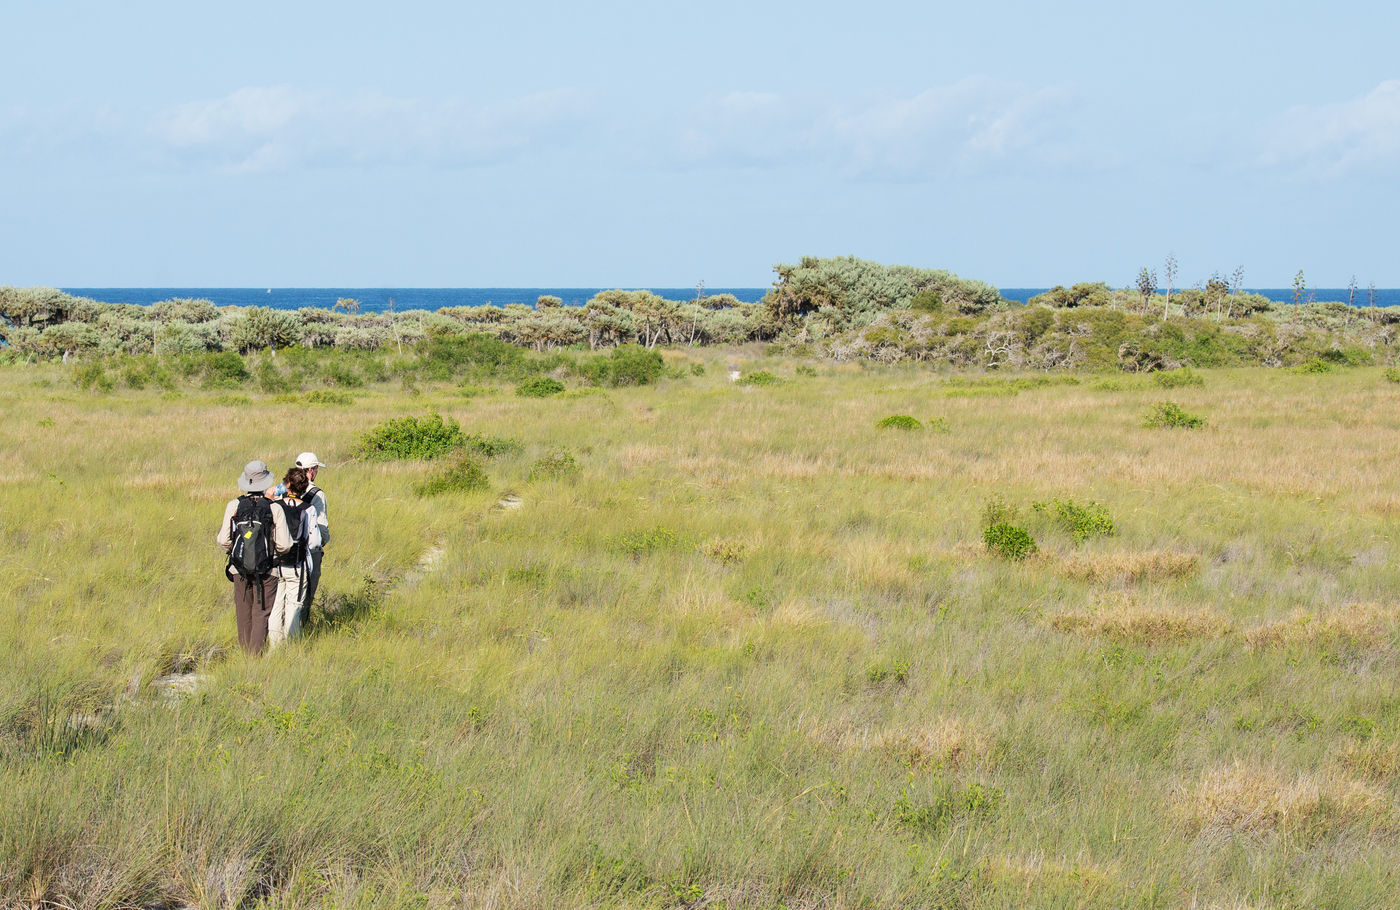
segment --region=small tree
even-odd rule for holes
[[[1244,274],[1244,269],[1243,265],[1238,265],[1231,276],[1230,295],[1230,303],[1227,313],[1227,317],[1232,315],[1235,297],[1241,292]]]
[[[1164,264],[1164,273],[1166,280],[1166,300],[1164,306],[1164,320],[1169,317],[1171,296],[1173,287],[1173,283],[1177,273],[1178,265],[1173,253],[1169,253]]]
[[[339,298],[331,309],[349,314],[356,314],[360,311],[361,305],[359,301],[353,298]]]
[[[1230,288],[1225,279],[1217,273],[1213,273],[1205,286],[1205,301],[1207,309],[1214,306],[1218,322],[1222,318],[1224,307],[1224,302],[1229,293]]]
[[[1151,296],[1155,293],[1157,278],[1155,271],[1144,266],[1137,275],[1136,286],[1141,298],[1143,312],[1145,313],[1149,304]]]

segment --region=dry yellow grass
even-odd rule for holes
[[[1021,887],[1025,897],[1057,889],[1074,889],[1084,902],[1091,902],[1104,891],[1119,884],[1124,874],[1120,863],[1099,863],[1090,858],[1054,858],[1037,854],[990,857],[985,864],[987,874],[994,880]]]
[[[984,733],[975,729],[964,719],[951,716],[940,716],[925,724],[894,725],[876,729],[855,726],[840,722],[820,728],[814,734],[815,739],[839,750],[871,751],[882,754],[915,768],[957,768],[985,756],[990,749],[991,739]]]
[[[1101,606],[1091,610],[1059,613],[1049,617],[1050,626],[1060,632],[1139,639],[1151,642],[1161,642],[1193,638],[1218,637],[1229,633],[1231,627],[1224,619],[1206,610],[1159,606],[1148,606],[1128,601]]]
[[[1348,739],[1341,747],[1339,758],[1342,765],[1349,771],[1380,782],[1393,782],[1400,778],[1400,743],[1388,741]]]
[[[1351,604],[1319,613],[1296,611],[1287,618],[1264,623],[1243,632],[1246,643],[1251,649],[1313,644],[1324,641],[1336,641],[1356,644],[1379,645],[1392,633],[1400,616],[1400,607],[1372,604]]]
[[[1336,773],[1319,772],[1289,776],[1276,769],[1237,762],[1231,766],[1206,770],[1194,784],[1182,787],[1177,794],[1177,808],[1190,834],[1218,838],[1267,835],[1285,831],[1334,831],[1361,825],[1372,829],[1389,827],[1395,818],[1394,804],[1384,790]]]
[[[1062,573],[1074,579],[1096,583],[1136,583],[1146,581],[1163,581],[1187,577],[1198,571],[1200,559],[1197,554],[1166,550],[1077,554],[1064,559]]]

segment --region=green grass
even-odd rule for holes
[[[1306,375],[1267,370],[1203,371],[1206,383],[1174,388],[1183,408],[1210,414],[1210,433],[1181,435],[1143,428],[1140,388],[1004,381],[1017,395],[950,396],[948,378],[904,367],[840,368],[754,393],[729,383],[720,351],[704,375],[541,403],[511,394],[515,383],[466,399],[453,384],[370,382],[311,421],[274,419],[295,406],[270,394],[80,388],[61,366],[0,368],[0,598],[8,607],[0,647],[0,904],[339,907],[1347,907],[1393,906],[1400,891],[1400,661],[1397,657],[1400,495],[1383,469],[1400,445],[1400,427],[1379,367]],[[214,528],[246,460],[263,457],[278,474],[307,447],[321,455],[334,535],[309,635],[263,660],[239,654]],[[424,499],[413,492],[440,464],[351,458],[365,432],[398,417],[437,413],[491,445],[490,488]],[[1098,504],[1112,516],[1113,536],[1043,534],[1036,557],[1012,563],[985,552],[984,518],[1015,516],[1014,502]],[[886,413],[944,414],[955,434],[874,434],[870,402]],[[150,684],[173,669],[206,675],[196,694],[169,703]]]

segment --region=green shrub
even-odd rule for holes
[[[942,433],[946,433],[951,432],[951,428],[946,417],[938,416],[929,419],[926,424],[926,428],[933,432]]]
[[[1400,383],[1400,368],[1391,367],[1385,369],[1383,375],[1385,380],[1392,383]]]
[[[771,372],[764,370],[760,370],[743,376],[737,381],[741,384],[756,386],[770,386],[780,384],[782,380],[777,376]]]
[[[572,453],[565,449],[556,449],[540,458],[531,468],[528,475],[529,481],[563,478],[578,472],[578,464]]]
[[[1032,503],[1033,510],[1040,514],[1050,517],[1061,529],[1071,534],[1076,542],[1081,543],[1091,537],[1113,535],[1116,529],[1113,520],[1104,506],[1094,501],[1081,505],[1071,500],[1053,499],[1047,502],[1038,502]]]
[[[693,362],[690,366],[690,371],[693,376],[702,376],[705,374],[706,370],[705,364],[700,362]]]
[[[207,354],[195,362],[203,377],[203,385],[207,388],[236,388],[248,381],[250,377],[243,358],[237,352],[228,351]]]
[[[140,357],[126,361],[121,369],[123,382],[131,389],[143,389],[149,384],[168,391],[174,389],[175,385],[174,379],[170,372],[150,357]]]
[[[926,289],[913,296],[909,303],[909,309],[920,312],[931,313],[941,313],[945,304],[940,292],[933,289]]]
[[[1205,419],[1188,413],[1172,402],[1162,402],[1155,405],[1144,421],[1144,426],[1150,428],[1174,428],[1197,429],[1205,426]]]
[[[286,393],[293,390],[293,383],[280,371],[275,363],[269,358],[264,358],[258,362],[254,370],[254,376],[257,386],[262,392],[271,394]]]
[[[1157,372],[1153,374],[1154,382],[1160,387],[1169,389],[1192,386],[1199,387],[1204,386],[1204,378],[1188,367]]]
[[[524,351],[492,335],[480,332],[459,335],[434,329],[417,347],[423,357],[425,374],[434,379],[446,379],[466,371],[478,376],[504,376],[515,377],[523,375],[526,357]]]
[[[454,461],[425,481],[415,484],[414,489],[419,496],[431,496],[452,493],[471,492],[486,489],[489,485],[489,479],[479,464],[473,458],[464,456]]]
[[[659,550],[676,548],[681,542],[681,538],[674,532],[664,527],[656,527],[648,530],[626,532],[616,537],[614,541],[615,546],[623,552],[634,558]]]
[[[865,676],[868,683],[875,685],[895,684],[902,685],[907,683],[911,666],[907,659],[899,659],[886,662],[873,663],[866,668]]]
[[[982,510],[982,525],[984,529],[1003,524],[1013,524],[1019,519],[1019,507],[1008,502],[998,494],[993,494],[992,498],[987,503]]]
[[[464,447],[466,438],[457,422],[450,418],[445,419],[435,412],[425,417],[404,417],[391,419],[371,429],[361,436],[354,453],[357,457],[373,460],[409,459],[432,459]]]
[[[1325,374],[1332,372],[1332,367],[1330,363],[1320,357],[1315,357],[1308,360],[1294,368],[1294,372],[1301,374]]]
[[[795,369],[796,374],[808,378],[814,377],[818,375],[817,370],[812,366],[808,364],[800,364]]]
[[[364,377],[349,364],[343,362],[339,359],[331,359],[324,364],[321,371],[321,376],[323,380],[333,385],[348,388],[358,388],[364,385]]]
[[[517,386],[515,392],[518,396],[543,398],[561,393],[566,390],[564,384],[556,379],[544,376],[538,376],[526,380]]]
[[[584,362],[579,368],[579,373],[593,385],[627,386],[652,384],[664,373],[664,362],[659,352],[647,349],[635,344],[625,344],[613,348],[608,354],[598,355]],[[703,364],[697,364],[700,368],[703,374]]]
[[[880,428],[893,428],[907,430],[916,430],[922,428],[922,424],[914,417],[907,415],[892,415],[879,420],[876,425]]]
[[[646,349],[634,344],[616,346],[610,354],[609,384],[616,386],[639,385],[651,384],[661,375],[664,364],[660,352]]]
[[[997,523],[986,528],[983,535],[984,543],[990,552],[1003,558],[1018,561],[1024,560],[1038,552],[1037,544],[1026,530],[1018,526],[1007,523]]]
[[[469,451],[481,457],[488,459],[503,455],[517,454],[523,450],[523,446],[517,441],[513,439],[474,433],[464,437],[464,447]]]
[[[114,381],[108,376],[102,363],[96,361],[81,364],[74,370],[74,382],[82,389],[86,391],[111,392],[114,387]]]
[[[355,403],[355,398],[348,393],[329,390],[318,389],[307,392],[304,397],[305,403],[313,405],[348,405]]]
[[[231,328],[231,342],[241,353],[265,348],[280,348],[289,346],[296,342],[299,332],[298,316],[291,312],[264,307],[251,307],[244,311],[239,319],[233,322]]]

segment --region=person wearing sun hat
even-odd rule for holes
[[[216,542],[228,554],[233,550],[235,520],[241,514],[254,515],[271,526],[270,549],[273,555],[286,553],[293,546],[284,511],[274,501],[278,482],[262,460],[248,462],[237,481],[241,495],[227,504]],[[275,602],[278,580],[277,574],[270,571],[264,576],[250,578],[236,572],[231,563],[224,569],[234,587],[234,600],[239,642],[246,653],[257,654],[262,652],[268,636],[268,618]]]
[[[305,451],[296,458],[295,466],[305,470],[310,484],[304,496],[310,501],[310,508],[315,514],[314,522],[318,527],[319,535],[312,535],[316,542],[308,552],[309,571],[300,611],[299,624],[304,629],[309,622],[311,607],[320,579],[324,546],[329,542],[329,534],[325,492],[316,484],[318,469],[327,465],[320,461],[314,452]]]

